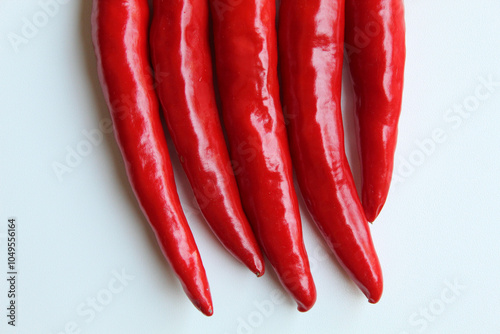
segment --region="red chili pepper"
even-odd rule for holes
[[[362,166],[362,202],[366,216],[371,223],[375,220],[385,203],[389,189],[393,170],[394,156],[397,138],[397,129],[401,108],[405,58],[405,33],[404,6],[402,0],[346,0],[345,48],[351,74],[355,98],[355,104],[358,132],[358,141]]]
[[[150,35],[150,42],[153,64],[157,73],[161,73],[161,77],[158,81],[158,92],[168,127],[182,164],[190,182],[204,217],[223,245],[237,258],[260,277],[264,272],[263,258],[254,235],[243,211],[237,186],[219,119],[213,84],[212,67],[209,43],[209,21],[208,4],[206,0],[155,0],[153,19]]]
[[[316,299],[316,292],[302,238],[302,229],[297,200],[292,179],[292,167],[286,135],[286,129],[280,103],[277,70],[277,44],[275,26],[275,0],[233,1],[211,0],[214,29],[215,56],[219,89],[221,96],[223,117],[229,140],[231,155],[236,163],[235,172],[244,208],[255,231],[258,239],[265,253],[276,271],[281,282],[296,300],[300,311],[306,311],[312,307]]]
[[[283,104],[289,122],[288,129],[291,150],[299,186],[310,213],[328,244],[343,267],[372,303],[379,301],[382,291],[382,275],[378,259],[374,249],[367,222],[359,200],[345,152],[341,108],[341,96],[344,18],[344,0],[282,0],[279,15],[279,45],[282,80]]]
[[[149,74],[148,37],[149,9],[147,0],[94,0],[92,18],[93,38],[97,59],[100,82],[113,120],[116,138],[121,150],[130,182],[142,209],[153,229],[163,252],[180,280],[186,293],[196,307],[208,316],[213,313],[210,291],[205,272],[197,247],[182,210],[176,190],[175,181],[159,116],[158,103],[153,87],[152,79]],[[121,106],[124,99],[128,100],[125,110]]]

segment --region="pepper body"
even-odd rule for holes
[[[153,64],[157,77],[157,90],[162,106],[167,125],[181,162],[190,182],[200,208],[208,224],[224,246],[237,258],[260,277],[264,272],[264,263],[262,255],[242,207],[240,197],[218,115],[213,84],[212,67],[209,43],[209,14],[207,0],[154,0],[154,12],[150,35],[150,44]]]
[[[368,0],[362,1],[346,0],[345,48],[351,75],[355,101],[355,111],[357,123],[357,133],[362,169],[362,202],[367,219],[371,222],[375,220],[385,203],[389,189],[393,171],[394,155],[396,147],[398,123],[401,109],[405,59],[405,33],[404,6],[402,0]]]
[[[345,152],[341,107],[341,96],[344,20],[344,0],[282,0],[279,15],[279,43],[283,105],[288,122],[289,143],[298,182],[307,207],[323,236],[342,266],[372,303],[378,302],[382,293],[382,274],[363,209],[359,200]]]
[[[181,207],[175,184],[174,176],[160,119],[157,99],[149,69],[148,40],[149,8],[147,0],[94,0],[92,16],[92,34],[97,60],[99,79],[112,117],[116,138],[122,153],[130,183],[142,209],[156,235],[159,244],[165,256],[179,278],[186,293],[196,307],[209,316],[213,312],[210,292],[204,268],[195,242]]]
[[[214,34],[215,56],[219,89],[221,97],[223,118],[229,141],[231,156],[235,163],[235,173],[242,198],[243,206],[265,253],[283,285],[297,301],[299,311],[306,311],[312,307],[316,299],[316,292],[303,242],[301,222],[296,195],[293,184],[291,160],[286,135],[286,129],[279,99],[279,91],[277,71],[277,45],[275,25],[275,0],[235,1],[211,0]]]

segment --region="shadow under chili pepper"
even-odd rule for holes
[[[102,146],[109,157],[108,161],[114,165],[114,170],[113,177],[117,179],[116,182],[122,185],[123,197],[127,202],[129,207],[134,208],[134,220],[139,223],[143,232],[143,237],[147,238],[147,243],[151,245],[152,253],[154,253],[148,261],[154,261],[156,267],[161,267],[169,286],[172,286],[170,298],[178,295],[179,300],[184,298],[182,290],[178,288],[179,283],[173,272],[168,265],[158,245],[156,237],[150,226],[144,217],[133,192],[130,186],[121,154],[121,153],[113,135],[103,136]],[[110,113],[101,90],[97,72],[97,67],[92,40],[91,31],[91,23],[92,1],[81,1],[80,31],[81,51],[84,57],[85,64],[89,86],[93,92],[95,109],[93,111],[97,113],[98,119],[110,119]]]
[[[342,86],[342,114],[344,133],[346,155],[347,155],[352,174],[356,187],[359,198],[361,198],[362,180],[360,155],[358,149],[358,141],[356,133],[357,132],[355,114],[355,108],[354,93],[348,66],[348,65],[344,59]]]

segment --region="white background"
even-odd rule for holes
[[[22,44],[15,47],[10,40],[14,35],[23,36],[23,25],[40,15],[42,8],[38,1],[2,1],[0,7],[0,333],[84,333],[391,333],[491,333],[500,331],[500,240],[500,160],[499,156],[500,96],[500,2],[496,0],[422,0],[406,1],[407,35],[407,62],[403,109],[395,167],[399,182],[393,184],[386,206],[371,229],[384,272],[385,288],[382,301],[372,306],[341,271],[331,255],[324,256],[325,246],[307,214],[303,211],[304,234],[318,292],[318,301],[311,311],[302,315],[289,297],[277,304],[270,298],[282,290],[269,266],[265,276],[258,278],[232,258],[217,242],[198,213],[193,197],[176,157],[172,154],[181,197],[204,262],[211,286],[215,311],[214,317],[206,318],[191,305],[161,254],[128,184],[120,154],[112,134],[105,134],[101,144],[92,146],[91,152],[59,179],[53,168],[55,163],[65,164],[69,151],[78,149],[86,139],[83,132],[98,129],[100,121],[109,118],[97,78],[90,32],[91,0],[71,1],[63,5]],[[7,326],[6,243],[7,219],[10,215],[18,219],[18,325],[15,330]],[[115,270],[135,277],[93,317],[86,313],[88,299],[104,295]],[[498,83],[481,102],[475,97],[476,92],[489,93],[480,78]],[[352,143],[352,117],[346,117],[347,140]],[[467,104],[471,112],[460,116],[452,107]],[[440,143],[428,144],[435,131],[445,133]],[[352,158],[355,174],[359,175],[357,159]],[[427,142],[427,152],[423,153],[418,143]],[[457,285],[459,289],[450,290],[447,285]]]

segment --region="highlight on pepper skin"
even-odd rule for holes
[[[215,61],[218,85],[221,99],[223,120],[227,134],[232,160],[238,164],[239,172],[236,176],[244,209],[265,255],[269,260],[284,287],[297,302],[299,310],[305,311],[311,308],[316,299],[316,291],[303,241],[301,221],[296,194],[293,183],[293,174],[283,114],[280,103],[277,67],[277,39],[275,25],[276,10],[275,1],[265,0],[245,1],[220,15],[216,12],[220,0],[211,0],[214,36]],[[238,149],[242,144],[250,142],[256,153],[250,161]]]
[[[346,0],[345,19],[345,41],[346,47],[360,45],[360,32],[365,27],[373,27],[378,28],[363,45],[363,47],[351,52],[346,52],[353,87],[355,103],[355,116],[357,123],[357,133],[362,172],[362,203],[368,221],[372,222],[376,219],[385,203],[391,182],[394,162],[394,155],[397,141],[398,123],[401,111],[405,60],[406,54],[405,35],[404,5],[403,0]]]
[[[325,2],[318,0],[282,0],[280,10],[279,37],[280,62],[282,78],[282,100],[288,114],[288,135],[296,174],[300,189],[310,214],[330,248],[345,271],[372,303],[379,300],[382,292],[382,274],[378,258],[374,248],[369,229],[356,189],[345,151],[341,108],[343,49],[344,8],[342,1]]]
[[[293,177],[293,167],[309,213],[329,247],[347,274],[372,303],[379,302],[383,289],[382,271],[373,243],[368,222],[374,221],[385,203],[391,180],[402,96],[405,56],[405,28],[403,0],[281,0],[279,24],[276,28],[276,2],[272,0],[234,1],[222,10],[220,0],[153,0],[153,13],[146,0],[93,0],[92,34],[100,82],[111,116],[129,180],[140,207],[156,236],[159,246],[194,306],[207,316],[213,315],[211,294],[203,263],[180,202],[164,133],[159,114],[161,104],[167,128],[205,220],[226,250],[258,276],[264,273],[264,255],[268,258],[283,287],[295,300],[299,311],[306,312],[314,306],[317,294],[302,233],[302,224]],[[346,53],[355,96],[355,109],[362,169],[362,198],[358,197],[345,151],[341,107],[342,69],[345,46],[356,46],[359,39],[357,27],[374,28],[361,48]],[[150,53],[154,70],[164,78],[155,83],[150,71]],[[123,96],[129,100],[125,108],[115,103]],[[278,81],[278,56],[282,79],[281,87]],[[209,38],[210,24],[213,29],[213,46]],[[221,101],[221,117],[216,102],[217,96]],[[285,123],[282,104],[289,117]],[[214,189],[207,198],[206,187]]]

